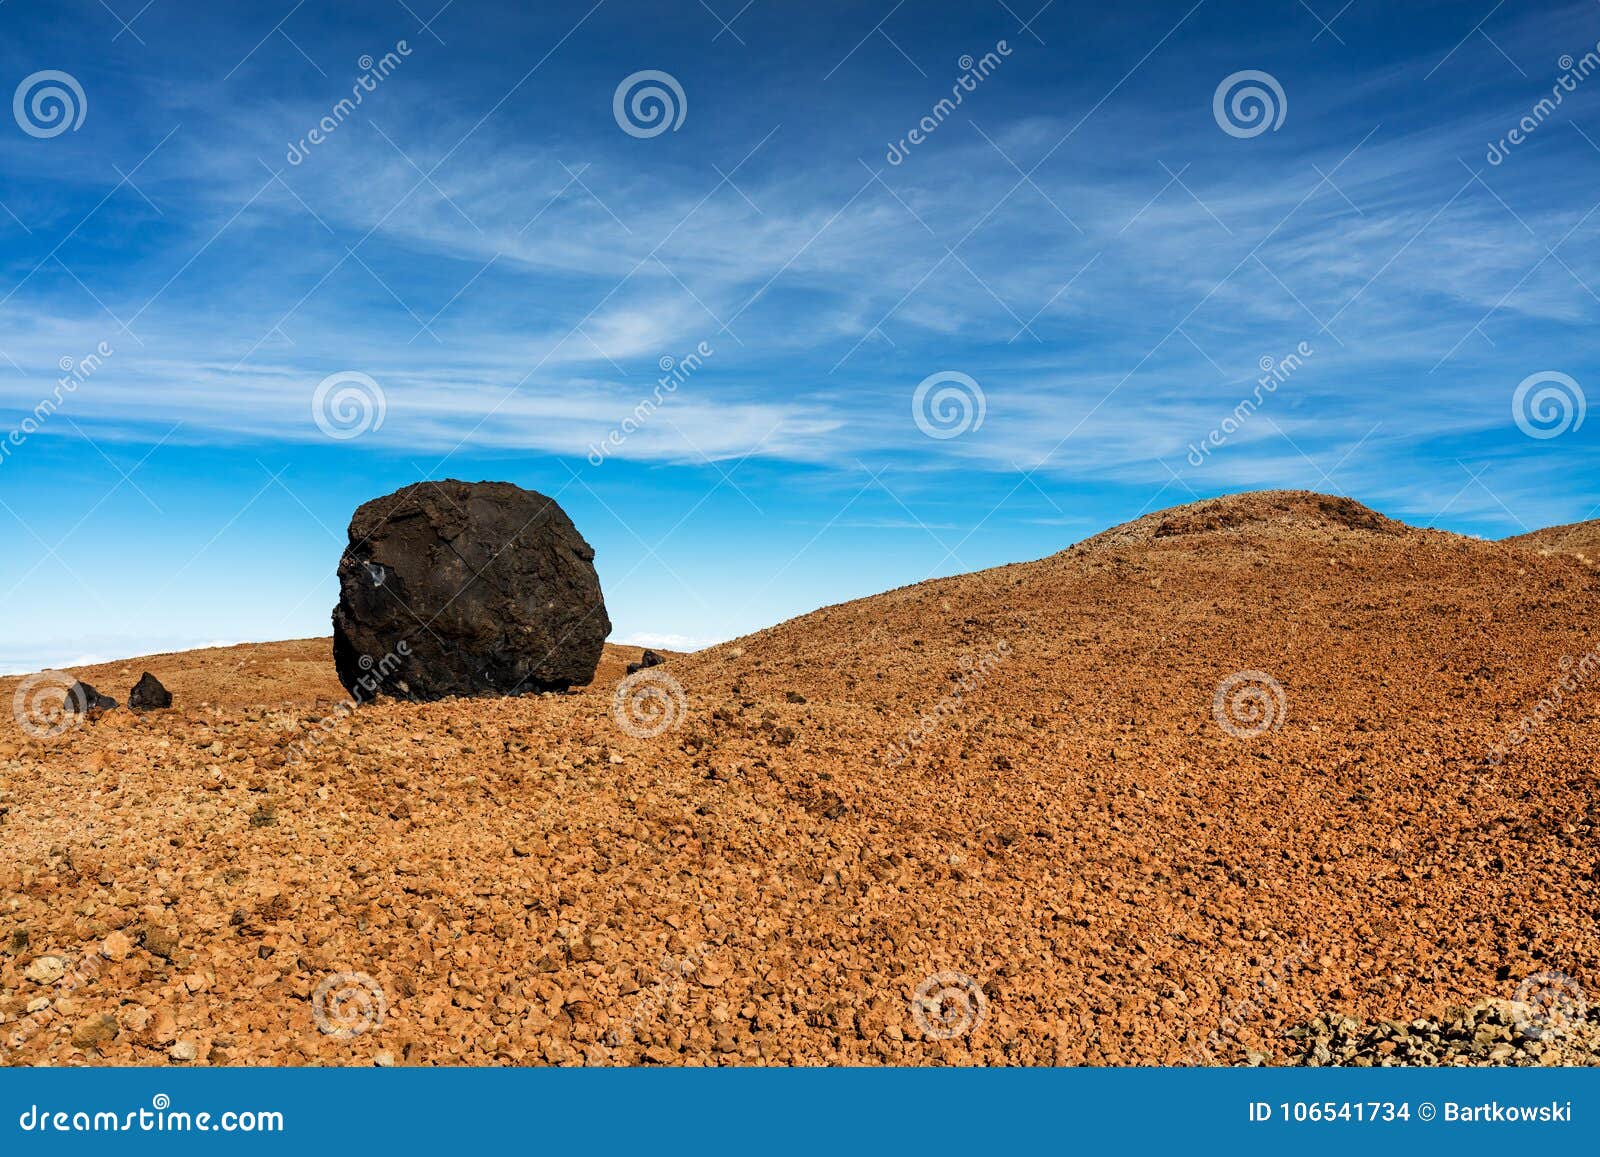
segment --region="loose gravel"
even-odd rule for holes
[[[94,666],[72,672],[121,699],[146,668],[174,694],[171,710],[102,712],[43,739],[0,719],[0,1047],[12,1064],[1121,1064],[1576,1062],[1591,1046],[1525,1036],[1494,1007],[1540,976],[1600,993],[1600,854],[1596,840],[1600,698],[1575,661],[1595,648],[1600,575],[1572,556],[1408,528],[1340,498],[1268,492],[1151,514],[1044,560],[889,591],[623,677],[638,649],[609,647],[594,685],[571,694],[342,708],[326,639],[246,646]]]

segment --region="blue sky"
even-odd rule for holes
[[[737,1],[492,4],[481,0],[196,4],[10,2],[0,8],[0,64],[8,90],[45,69],[71,76],[69,128],[23,101],[0,131],[0,447],[0,671],[228,641],[325,634],[349,512],[364,500],[422,478],[506,479],[556,496],[594,547],[617,639],[697,646],[826,604],[941,575],[1043,555],[1148,510],[1238,489],[1297,487],[1343,492],[1409,521],[1495,537],[1596,515],[1598,418],[1576,420],[1600,376],[1593,331],[1600,312],[1600,75],[1579,75],[1600,38],[1600,3],[1278,4],[872,3]],[[625,78],[650,69],[674,80],[675,129],[618,119],[613,100]],[[1265,72],[1283,95],[1264,130],[1214,100],[1226,77]],[[658,392],[661,364],[702,347],[711,351],[604,456],[590,451]],[[319,416],[312,403],[330,374],[382,406]],[[922,400],[969,401],[916,421],[918,385],[938,375]],[[1519,384],[1526,409],[1547,388],[1545,427],[1515,418]],[[1263,392],[1262,365],[1292,367]],[[1560,106],[1534,110],[1566,78]],[[1225,429],[1244,398],[1260,404]]]

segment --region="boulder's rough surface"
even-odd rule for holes
[[[169,708],[172,704],[172,695],[150,672],[144,672],[138,682],[130,692],[128,700],[129,708],[136,711],[143,711]]]
[[[339,564],[340,600],[333,613],[335,666],[341,683],[358,701],[384,695],[423,701],[454,695],[515,694],[563,689],[591,681],[610,627],[593,561],[594,552],[553,499],[505,482],[420,482],[360,506],[349,525],[349,543]]]

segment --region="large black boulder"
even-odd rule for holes
[[[341,598],[333,613],[335,663],[340,681],[358,702],[384,695],[423,701],[454,695],[516,694],[556,690],[591,681],[610,627],[593,561],[594,552],[553,499],[505,482],[420,482],[364,504],[354,513],[338,571]]]

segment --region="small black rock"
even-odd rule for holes
[[[663,664],[666,660],[653,650],[645,649],[639,662],[628,663],[627,668],[627,674],[632,675],[641,670]]]
[[[144,672],[129,694],[128,705],[131,710],[141,711],[170,708],[172,702],[172,695],[150,672]]]
[[[97,710],[111,710],[118,706],[116,700],[100,693],[90,685],[78,680],[67,692],[63,705],[63,711],[70,714],[85,713]]]

